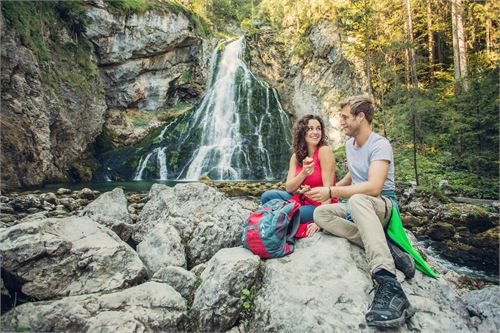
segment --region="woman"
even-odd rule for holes
[[[266,191],[261,198],[262,205],[272,199],[293,200],[300,200],[301,205],[300,210],[300,221],[301,225],[296,235],[297,237],[312,236],[320,229],[312,220],[314,209],[321,204],[337,202],[336,198],[322,202],[317,202],[307,197],[307,191],[311,188],[321,186],[330,186],[335,185],[335,159],[333,154],[327,144],[327,137],[325,133],[324,123],[320,116],[306,115],[300,119],[294,124],[293,131],[292,147],[293,153],[290,160],[288,175],[285,185],[286,191],[272,190]],[[294,195],[291,193],[298,193]]]

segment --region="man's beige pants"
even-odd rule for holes
[[[322,205],[317,207],[314,212],[314,222],[320,227],[334,235],[345,238],[354,243],[364,248],[369,266],[371,275],[382,269],[384,269],[391,273],[396,274],[393,258],[390,252],[385,235],[384,228],[387,224],[390,217],[392,206],[390,199],[381,196],[377,197],[361,194],[356,194],[351,197],[347,203],[329,204]],[[346,211],[350,211],[353,222],[346,220]]]

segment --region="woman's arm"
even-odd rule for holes
[[[300,186],[307,176],[306,169],[307,168],[303,168],[301,172],[296,176],[295,176],[297,164],[296,154],[293,154],[290,160],[289,169],[287,177],[287,180],[285,184],[285,188],[287,192],[292,193],[296,191]]]
[[[330,186],[334,185],[335,167],[335,158],[333,153],[328,146],[321,146],[318,154],[321,170],[322,180],[323,186]],[[330,203],[329,199],[321,203]]]

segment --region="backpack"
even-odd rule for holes
[[[279,199],[273,199],[264,204],[255,212],[251,213],[245,223],[242,238],[243,246],[262,258],[273,258],[282,257],[294,251],[294,236],[297,231],[300,220],[299,212],[300,204],[295,201],[286,201]]]

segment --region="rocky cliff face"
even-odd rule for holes
[[[106,101],[109,108],[136,108],[146,111],[159,111],[166,108],[166,102],[172,102],[176,99],[198,97],[204,82],[203,71],[203,41],[195,34],[193,26],[187,17],[181,13],[175,14],[166,10],[155,10],[140,14],[127,15],[114,13],[104,6],[88,8],[87,15],[90,19],[90,23],[87,27],[86,36],[91,39],[96,48],[98,63],[101,69],[105,87]],[[191,79],[200,85],[188,85]]]
[[[2,187],[11,186],[37,185],[46,181],[68,180],[72,174],[78,178],[83,174],[74,164],[86,157],[89,147],[101,130],[106,107],[100,78],[84,72],[78,64],[71,64],[72,72],[61,73],[69,67],[62,59],[55,58],[48,61],[40,62],[32,50],[22,45],[19,35],[1,15],[2,62],[1,69],[2,105],[1,120],[1,145],[2,153],[0,159],[2,167],[1,177]],[[56,33],[46,32],[45,38],[56,44],[71,48],[75,46],[67,31],[61,29]],[[78,82],[80,78],[93,81],[91,85],[83,85]]]
[[[40,29],[35,37],[48,46],[49,55],[41,59],[20,35],[19,27],[2,16],[2,72],[1,76],[2,92],[1,136],[2,146],[2,188],[26,186],[58,181],[90,181],[95,164],[95,140],[104,132],[107,136],[104,141],[112,142],[111,148],[117,143],[132,143],[143,137],[149,128],[160,126],[163,122],[156,117],[158,113],[165,110],[181,101],[195,101],[201,95],[206,79],[206,68],[214,41],[203,41],[196,33],[193,25],[183,12],[174,13],[166,9],[152,10],[140,15],[120,12],[101,1],[89,2],[86,8],[87,23],[85,36],[75,38],[49,5],[42,8],[51,14],[56,25],[49,29]],[[88,46],[84,55],[87,67],[81,65],[78,60],[81,43]],[[45,5],[28,4],[41,7]]]
[[[340,100],[350,95],[359,94],[363,91],[363,73],[343,56],[341,39],[337,28],[330,22],[323,21],[314,26],[309,35],[309,41],[312,48],[310,56],[304,58],[294,57],[289,49],[276,41],[275,32],[269,27],[262,27],[260,36],[249,43],[255,47],[257,56],[253,57],[254,70],[273,86],[277,88],[285,109],[299,117],[312,113],[323,117],[330,126],[329,137],[334,147],[339,147],[344,139],[340,132],[339,119],[335,114]]]

